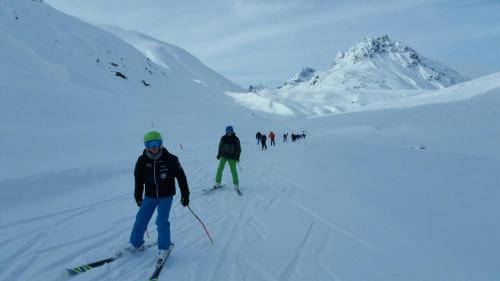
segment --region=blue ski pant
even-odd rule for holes
[[[130,243],[137,247],[138,247],[144,243],[144,234],[147,228],[147,226],[156,208],[158,208],[158,212],[156,221],[158,236],[158,248],[161,250],[166,250],[170,247],[171,241],[170,228],[169,215],[172,204],[173,197],[152,198],[150,197],[145,197],[136,216],[136,219],[132,231],[130,239]]]

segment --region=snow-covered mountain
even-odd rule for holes
[[[451,86],[469,80],[457,72],[443,64],[426,58],[410,47],[390,39],[388,35],[376,37],[367,37],[361,42],[353,46],[346,52],[338,52],[336,59],[329,70],[318,73],[308,67],[285,83],[284,88],[298,87],[304,89],[360,90],[415,89],[437,89]]]
[[[46,83],[67,82],[119,93],[123,95],[141,95],[140,91],[154,92],[164,98],[167,93],[166,89],[170,89],[174,92],[179,89],[190,89],[184,91],[199,97],[205,95],[216,96],[225,90],[235,90],[239,87],[207,67],[187,52],[177,47],[158,41],[154,50],[146,53],[152,57],[147,57],[132,46],[113,34],[64,14],[39,1],[15,1],[7,0],[0,3],[0,34],[2,38],[0,49],[0,58],[3,70],[14,79],[28,76],[51,80]],[[138,34],[134,38],[142,38],[132,41],[142,43],[154,41]]]
[[[369,37],[352,47],[346,52],[337,53],[336,61],[329,70],[322,72],[307,67],[296,74],[279,88],[274,89],[266,87],[254,90],[250,94],[228,93],[239,103],[251,109],[279,115],[294,115],[317,116],[346,112],[367,110],[373,105],[382,104],[409,97],[428,94],[435,90],[451,87],[470,80],[441,63],[435,62],[424,57],[411,48],[401,43],[393,41],[386,35],[378,37]]]
[[[297,73],[284,84],[284,86],[296,86],[309,81],[314,77],[316,76],[316,70],[310,67],[306,67],[301,70],[301,71]]]

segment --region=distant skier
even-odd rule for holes
[[[232,176],[232,180],[235,188],[239,192],[239,180],[237,171],[236,166],[239,161],[241,152],[240,140],[235,134],[232,126],[227,126],[225,135],[221,137],[218,150],[217,158],[220,162],[217,170],[215,182],[215,187],[220,187],[221,185],[223,172],[226,162],[228,162]]]
[[[288,133],[284,133],[283,136],[283,142],[287,142],[288,138]]]
[[[256,135],[257,145],[259,145],[261,138],[262,135],[259,130]]]
[[[266,142],[267,138],[265,134],[262,134],[261,136],[261,140],[260,140],[261,142],[262,150],[267,150],[267,146]]]
[[[187,180],[183,169],[178,159],[175,155],[169,153],[162,145],[162,137],[160,133],[156,131],[150,131],[144,135],[144,142],[145,148],[142,155],[138,159],[136,163],[134,172],[135,180],[135,190],[134,194],[135,200],[139,208],[133,228],[127,250],[131,252],[143,251],[144,247],[144,234],[148,224],[156,208],[158,208],[156,222],[158,234],[158,259],[165,259],[171,244],[169,216],[173,198],[176,193],[175,184],[176,178],[181,192],[181,204],[185,207],[189,205],[189,190]],[[143,199],[144,190],[145,194]]]
[[[275,146],[275,136],[276,136],[274,132],[272,130],[269,134],[270,141],[270,145],[273,146]]]

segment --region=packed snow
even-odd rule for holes
[[[146,280],[155,268],[156,252],[154,248],[72,277],[67,276],[65,269],[108,257],[127,244],[137,208],[133,198],[133,167],[143,148],[142,135],[152,128],[163,133],[165,147],[179,158],[187,175],[191,193],[190,206],[203,221],[214,240],[212,245],[197,220],[180,203],[176,194],[170,216],[172,239],[176,245],[159,280],[406,280],[495,281],[500,275],[500,226],[498,222],[500,170],[500,73],[436,91],[415,94],[410,90],[405,96],[388,102],[374,97],[365,110],[335,114],[324,113],[310,114],[311,107],[286,100],[271,105],[265,99],[243,106],[232,97],[235,85],[176,47],[128,32],[118,36],[58,12],[42,2],[25,0],[5,0],[0,3],[0,126],[0,280],[18,281],[25,280]],[[201,190],[214,185],[217,145],[226,125],[233,125],[242,143],[243,152],[238,170],[243,196],[238,196],[232,188],[227,167],[223,179],[226,187],[208,194]],[[267,133],[273,129],[278,135],[277,145],[262,151],[254,140],[256,131]],[[306,139],[285,143],[280,140],[284,132],[306,133]],[[149,224],[147,241],[155,241],[156,231],[153,219]],[[148,42],[155,42],[155,48],[141,47]],[[127,79],[116,76],[116,71],[126,75]],[[176,54],[180,62],[169,61]]]
[[[306,90],[294,88],[286,89],[264,89],[253,93],[243,92],[231,92],[225,93],[231,97],[239,104],[255,111],[277,115],[294,115],[306,117],[313,117],[326,116],[334,114],[404,107],[411,107],[440,102],[447,102],[456,101],[489,92],[500,85],[498,74],[492,74],[484,77],[439,90],[387,90],[353,91],[327,90],[318,89]]]

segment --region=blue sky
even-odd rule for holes
[[[253,84],[262,83],[269,86],[277,86],[304,67],[308,66],[325,71],[333,61],[338,51],[344,51],[367,36],[387,34],[394,40],[407,44],[426,57],[443,62],[463,74],[472,78],[500,71],[500,0],[353,0],[349,1],[325,0],[175,0],[44,0],[61,11],[98,23],[110,24],[142,32],[185,49],[209,66],[243,87]]]

